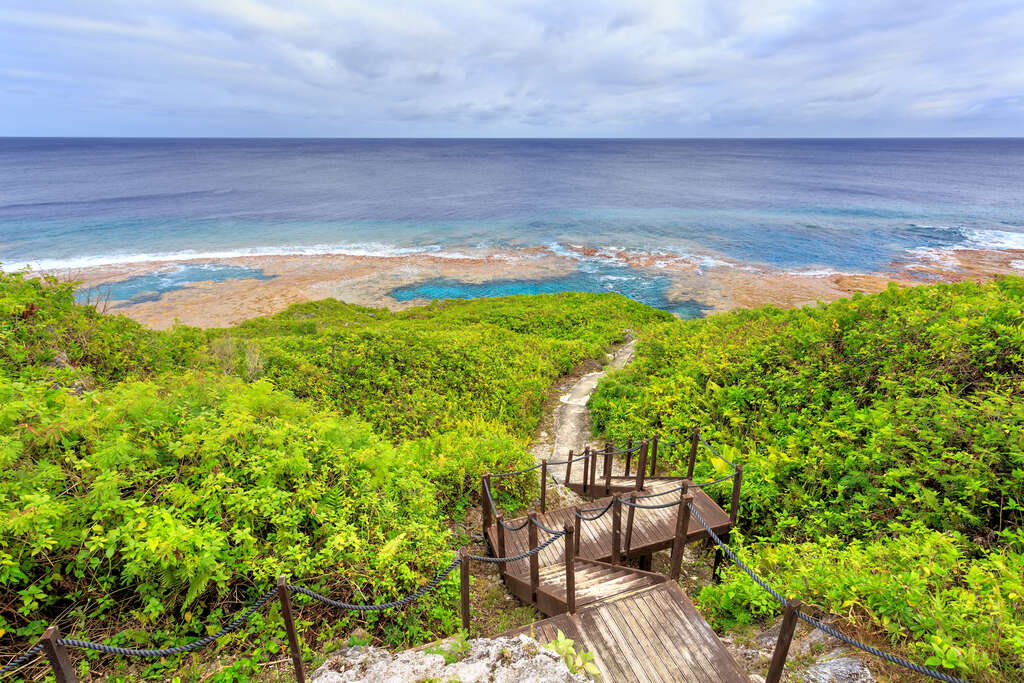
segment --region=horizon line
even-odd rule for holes
[[[71,135],[0,135],[0,140],[277,140],[340,140],[363,141],[584,141],[769,141],[773,140],[788,141],[839,140],[1024,140],[1024,136],[871,136],[716,136],[682,137],[647,136],[638,137],[618,136],[580,136],[530,137],[524,136],[502,137],[472,136],[263,136],[184,136],[162,135],[143,136]]]

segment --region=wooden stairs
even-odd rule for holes
[[[504,635],[532,634],[543,642],[555,639],[558,629],[577,642],[575,647],[593,652],[604,681],[747,682],[748,678],[676,582],[683,545],[707,538],[706,529],[689,513],[689,503],[720,537],[727,537],[735,519],[702,490],[686,479],[674,477],[606,477],[601,481],[568,483],[576,492],[602,495],[582,506],[545,510],[546,494],[542,492],[542,512],[510,521],[484,513],[485,537],[495,556],[510,557],[523,554],[552,537],[549,531],[568,532],[534,555],[502,564],[504,581],[512,594],[550,618]],[[672,578],[649,571],[653,552],[672,548]],[[624,500],[647,507],[631,507]]]

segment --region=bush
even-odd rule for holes
[[[439,304],[398,314],[328,301],[304,304],[231,330],[204,331],[180,326],[166,332],[153,332],[122,316],[106,316],[74,303],[71,285],[0,273],[0,587],[0,651],[13,655],[56,620],[65,634],[121,646],[170,647],[216,631],[235,613],[264,593],[280,573],[337,599],[363,603],[389,602],[416,590],[452,561],[454,549],[466,541],[449,530],[477,500],[480,476],[532,464],[526,443],[552,380],[584,359],[599,356],[628,329],[667,316],[617,296],[567,295]],[[451,580],[405,610],[361,614],[332,612],[324,632],[336,634],[357,619],[390,645],[422,642],[455,630],[457,590]],[[251,630],[218,642],[217,648],[237,645],[238,656],[224,675],[246,676],[279,650],[280,621],[274,606],[253,618]],[[510,511],[536,496],[536,481],[526,476],[502,480],[494,495]],[[131,675],[163,677],[185,665],[179,657],[131,669]],[[107,659],[99,671],[125,673],[126,661]]]
[[[770,307],[651,327],[640,335],[635,364],[603,381],[590,403],[596,429],[614,441],[655,432],[674,442],[696,428],[729,459],[745,465],[739,528],[751,542],[744,555],[791,596],[846,617],[856,627],[876,632],[909,649],[912,657],[1000,681],[1022,667],[1021,521],[1024,492],[1024,279],[1006,278],[993,283],[919,286],[784,312]],[[775,612],[774,600],[743,575],[732,570],[721,586],[705,588],[699,599],[717,626],[726,626]],[[687,448],[661,449],[658,461],[678,472],[685,466]],[[717,476],[720,460],[700,459],[696,478]]]
[[[972,550],[962,537],[919,529],[895,538],[846,543],[832,536],[803,544],[759,544],[743,548],[743,555],[755,570],[785,595],[799,596],[807,610],[840,615],[852,628],[871,631],[877,640],[906,650],[914,660],[980,681],[1004,681],[1013,679],[1024,667],[1024,553],[1010,548],[972,559]],[[697,600],[702,612],[722,627],[750,622],[752,616],[761,618],[779,613],[779,604],[737,568],[726,569],[722,584],[705,587]]]
[[[626,328],[639,328],[671,316],[616,295],[572,293],[484,300],[440,302],[394,314],[384,309],[371,309],[328,300],[296,305],[277,315],[245,323],[227,334],[256,346],[261,354],[264,376],[298,396],[363,419],[392,439],[413,438],[455,429],[469,419],[500,423],[517,436],[529,436],[539,420],[547,390],[554,379],[588,358],[598,357],[613,343],[622,340]],[[233,355],[232,370],[244,376],[242,352]]]

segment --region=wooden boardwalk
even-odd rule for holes
[[[532,567],[530,557],[505,563],[503,578],[510,592],[551,618],[505,634],[531,633],[544,643],[555,639],[558,628],[576,641],[576,647],[592,651],[604,681],[626,681],[737,682],[749,679],[676,583],[665,576],[626,565],[612,563],[616,534],[619,539],[619,561],[649,566],[652,552],[673,547],[682,498],[680,478],[651,478],[641,493],[628,488],[627,501],[635,494],[649,496],[636,501],[644,505],[666,505],[653,510],[620,506],[617,530],[612,508],[598,516],[614,497],[596,499],[584,504],[582,516],[597,519],[579,522],[578,552],[572,553],[575,613],[569,614],[566,547],[566,536],[557,539],[538,553]],[[486,538],[496,554],[507,557],[521,554],[550,538],[544,527],[553,531],[576,527],[576,508],[563,508],[536,515],[536,526],[526,517],[504,522],[517,530],[499,529],[496,521],[485,528]],[[730,516],[701,489],[689,489],[694,507],[718,535],[727,535],[732,525]],[[684,513],[690,519],[681,538],[683,544],[707,538],[707,532],[694,517]],[[613,485],[627,487],[632,480],[621,476]],[[587,490],[604,493],[603,486]]]
[[[554,640],[559,630],[575,641],[574,647],[592,652],[601,673],[601,680],[619,682],[748,683],[749,679],[676,583],[665,581],[652,587],[628,592],[579,607],[576,614],[563,614],[502,634],[510,636],[528,634],[544,643]]]
[[[675,537],[675,529],[678,505],[659,509],[636,509],[633,518],[632,534],[627,534],[628,512],[625,508],[622,514],[622,556],[629,558],[648,556],[656,551],[671,548]],[[610,562],[612,553],[613,517],[610,511],[594,521],[582,521],[577,557]],[[690,489],[695,508],[718,535],[727,534],[731,526],[730,516],[701,489]],[[505,556],[514,556],[530,548],[528,525],[517,531],[504,530]],[[574,526],[574,508],[563,508],[538,515],[537,520],[549,529],[560,530],[566,525]],[[560,540],[540,552],[539,561],[541,567],[559,563],[564,557],[564,543]],[[651,480],[643,494],[658,493],[678,488],[682,481],[677,479]],[[690,518],[684,543],[690,543],[707,538],[707,533],[695,518]],[[526,576],[529,570],[529,561],[525,559],[506,564],[506,573],[515,576]],[[679,500],[679,493],[641,499],[641,504],[658,505]],[[499,548],[496,525],[491,523],[486,531],[491,548]],[[605,497],[587,503],[585,509],[604,508],[612,498]],[[524,524],[525,518],[505,522],[510,526],[515,527]],[[584,513],[585,517],[596,516],[596,512]],[[540,536],[541,541],[548,536],[542,532]],[[627,548],[626,536],[630,536]]]

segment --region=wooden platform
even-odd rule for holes
[[[593,652],[603,681],[641,682],[748,683],[748,678],[676,583],[664,581],[655,585],[619,594],[579,606],[575,615],[562,614],[503,634],[509,636],[527,634],[544,643],[554,640],[559,629],[575,642],[575,648]]]
[[[579,552],[574,555],[575,614],[567,614],[565,537],[557,539],[537,554],[536,582],[531,585],[530,558],[506,563],[503,578],[509,591],[550,618],[505,635],[532,634],[542,642],[554,641],[558,629],[576,641],[576,647],[593,652],[604,681],[639,683],[643,681],[730,682],[749,680],[677,584],[665,576],[611,562],[614,539],[614,513],[610,510],[594,520],[580,522]],[[673,546],[680,509],[680,478],[657,478],[646,481],[643,494],[659,494],[640,499],[641,505],[667,505],[656,509],[635,509],[630,526],[628,506],[622,506],[619,525],[620,559],[642,557]],[[528,517],[506,522],[508,526],[524,528],[515,531],[503,530],[504,556],[516,556],[544,542],[550,536],[542,527],[556,531],[575,526],[575,508],[563,508],[538,515],[535,542],[531,544]],[[701,489],[689,489],[696,509],[718,535],[725,535],[731,528],[730,516]],[[689,543],[705,538],[708,532],[691,514],[683,541]],[[584,517],[596,517],[613,497],[605,497],[582,504]],[[490,524],[484,533],[497,555],[500,547],[497,524]],[[623,486],[636,483],[621,477]]]
[[[635,509],[630,546],[626,549],[627,506],[622,507],[622,556],[627,557],[638,557],[671,547],[674,539],[678,505],[660,509]],[[582,521],[578,557],[592,560],[611,561],[613,518],[610,511],[595,521]],[[694,506],[718,536],[727,533],[731,527],[730,516],[701,489],[691,489],[694,499]],[[574,508],[563,508],[538,515],[538,521],[548,528],[560,530],[567,524],[571,526],[574,522]],[[516,531],[505,531],[505,556],[516,555],[530,548],[527,529]],[[564,558],[564,543],[560,539],[539,553],[539,566],[545,567],[561,563]],[[650,481],[643,494],[656,493],[677,488],[682,481],[677,479],[658,479]],[[707,538],[707,533],[695,518],[690,518],[685,543],[690,543]],[[506,564],[506,572],[513,576],[528,576],[529,561],[524,559]],[[652,505],[678,501],[678,493],[642,499],[640,503]],[[491,547],[498,549],[497,532],[493,523],[485,530]],[[611,498],[605,497],[587,503],[584,508],[603,508]],[[506,522],[513,527],[523,524],[524,517]],[[540,531],[539,540],[543,541],[548,535]],[[593,516],[598,513],[594,512],[583,516]]]

